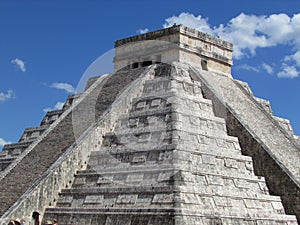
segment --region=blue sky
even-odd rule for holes
[[[117,0],[104,1],[88,0],[60,1],[56,0],[16,1],[12,0],[8,1],[0,0],[0,149],[3,144],[11,142],[17,142],[26,127],[38,126],[46,111],[60,107],[69,94],[73,93],[86,70],[97,58],[113,48],[114,41],[129,36],[135,35],[141,32],[157,30],[170,25],[176,22],[219,36],[235,44],[234,61],[232,73],[235,78],[248,82],[256,96],[270,100],[275,115],[290,119],[296,134],[300,135],[299,101],[300,89],[300,2],[296,0],[253,0],[249,1],[239,0],[173,0],[153,1],[129,0],[125,1]]]

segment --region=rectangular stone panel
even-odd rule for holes
[[[61,197],[60,195],[58,202],[60,203],[67,204],[71,204],[72,203],[73,197],[70,195],[62,195]]]
[[[174,194],[158,194],[154,195],[154,197],[152,201],[152,203],[173,203],[174,199]]]
[[[162,151],[164,152],[160,152],[158,160],[161,161],[163,161],[172,160],[173,154],[172,156],[172,151]]]
[[[233,180],[236,187],[240,188],[244,188],[248,189],[250,186],[249,182],[247,180],[241,179],[235,179]]]
[[[104,197],[103,195],[88,195],[85,197],[84,204],[99,204],[103,203]]]
[[[213,155],[206,155],[204,154],[200,157],[202,158],[202,162],[205,164],[216,165],[216,157]]]
[[[119,195],[117,199],[116,203],[121,204],[135,204],[137,200],[138,195],[137,194],[135,195]]]
[[[104,196],[103,204],[107,206],[112,206],[116,203],[116,199],[118,199],[114,196]]]
[[[128,174],[127,177],[126,182],[130,183],[135,182],[133,183],[140,182],[144,179],[143,178],[144,174]]]
[[[276,210],[284,212],[284,210],[283,206],[281,202],[272,202],[272,207]]]
[[[113,176],[99,176],[98,181],[97,179],[97,184],[108,184],[112,182],[113,180]]]
[[[238,167],[238,162],[234,159],[226,158],[225,157],[224,162],[225,167],[230,168],[232,168],[237,169]]]
[[[226,197],[214,196],[213,199],[216,206],[228,207],[232,207],[232,203],[229,198]]]
[[[86,183],[85,177],[78,177],[76,178],[75,179],[74,184],[77,185],[82,185]]]
[[[151,195],[140,195],[136,200],[136,204],[142,205],[143,207],[148,206],[151,204],[153,196]]]
[[[200,121],[198,117],[192,116],[190,116],[189,119],[190,123],[193,125],[199,126],[200,125]]]
[[[243,200],[247,208],[254,209],[259,209],[263,208],[261,202],[258,200],[249,199],[245,199]]]
[[[206,175],[207,183],[210,185],[214,185],[223,186],[224,184],[224,179],[222,177],[218,176],[210,175]]]
[[[185,203],[192,204],[198,204],[196,205],[203,204],[199,201],[198,196],[197,194],[185,193],[186,194],[182,194],[183,200],[184,198]]]
[[[85,198],[83,196],[79,196],[81,197],[73,198],[73,199],[71,207],[76,207],[74,208],[78,207],[81,207],[83,205]]]
[[[141,101],[137,103],[136,106],[137,109],[142,109],[146,107],[146,101]]]
[[[263,193],[268,194],[269,192],[268,188],[265,182],[258,182],[259,187],[262,192]]]
[[[169,171],[167,172],[161,172],[158,177],[158,182],[169,181],[171,177],[173,177],[175,172],[173,171]]]
[[[156,107],[160,105],[161,103],[161,99],[155,99],[151,101],[151,107]]]

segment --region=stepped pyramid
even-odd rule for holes
[[[31,141],[0,173],[0,207],[1,223],[5,225],[10,217],[23,217],[35,224],[31,217],[33,212],[40,213],[42,221],[57,219],[59,224],[140,225],[172,224],[194,224],[225,225],[239,224],[252,225],[284,225],[297,224],[300,219],[300,153],[299,138],[295,136],[288,120],[273,116],[270,102],[254,97],[248,85],[231,77],[232,55],[232,44],[186,27],[179,25],[165,29],[116,41],[115,73],[89,79],[86,90],[82,94],[70,97],[61,113],[52,120],[46,118],[52,113],[47,114],[38,130],[40,135],[29,135],[31,129],[26,129],[19,143]],[[6,150],[10,146],[4,148],[3,158],[10,158],[14,152]],[[19,186],[15,186],[16,178],[23,181]]]

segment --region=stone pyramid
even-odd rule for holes
[[[39,212],[43,221],[57,219],[59,224],[140,225],[172,224],[196,224],[225,225],[239,224],[256,225],[282,225],[297,224],[296,215],[300,220],[300,150],[298,137],[294,135],[288,120],[273,116],[269,101],[255,98],[247,84],[233,79],[230,74],[232,45],[222,40],[180,25],[165,29],[116,41],[115,73],[90,79],[84,92],[72,102],[68,101],[60,116],[37,138],[32,141],[0,175],[0,209],[2,225],[11,217],[24,217],[29,222],[33,212]],[[15,187],[15,181],[17,177],[25,182]],[[13,152],[6,151],[5,159]],[[26,139],[24,135],[20,142]]]

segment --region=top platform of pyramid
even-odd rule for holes
[[[198,31],[181,25],[175,25],[168,28],[118,40],[115,43],[115,54],[114,63],[115,71],[129,65],[133,68],[136,68],[162,62],[165,63],[180,62],[187,63],[191,62],[200,64],[204,70],[213,71],[219,73],[225,74],[231,77],[232,56],[233,46],[232,44],[219,38]]]

